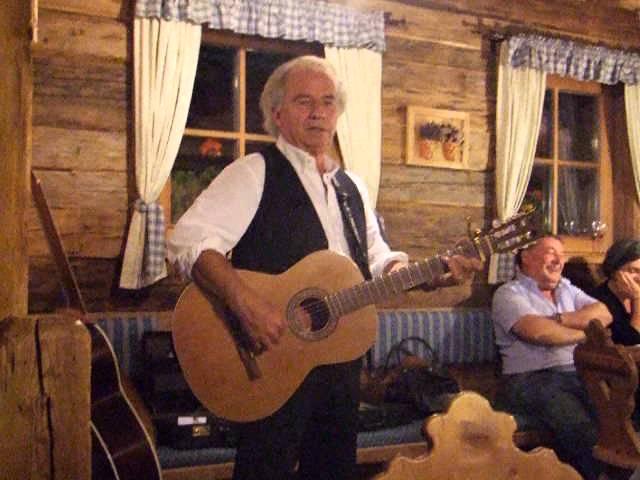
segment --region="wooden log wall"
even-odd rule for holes
[[[91,359],[89,334],[85,326],[70,317],[54,316],[0,318],[0,412],[0,434],[4,440],[0,443],[0,478],[4,480],[29,480],[66,479],[89,480],[91,471],[90,400],[90,369]]]
[[[386,222],[392,246],[421,258],[443,250],[466,233],[468,218],[474,227],[486,227],[493,215],[493,182],[497,44],[491,37],[491,32],[537,31],[617,48],[640,48],[640,28],[632,1],[580,0],[532,0],[525,2],[499,0],[333,0],[363,10],[382,10],[388,13],[387,49],[383,57],[383,163],[378,207]],[[123,292],[117,289],[120,259],[126,237],[129,205],[135,200],[133,174],[131,6],[125,0],[39,0],[39,42],[34,50],[34,80],[33,164],[39,173],[91,310],[129,308],[152,309],[171,308],[182,283],[172,277],[140,292]],[[470,113],[470,169],[465,171],[405,166],[406,105],[463,111]],[[29,215],[30,291],[30,309],[43,310],[60,301],[51,276],[52,269],[35,213]],[[413,292],[390,302],[388,306],[439,306],[488,303],[488,288],[482,274],[473,284],[436,293]]]

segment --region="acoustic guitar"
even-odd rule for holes
[[[86,307],[54,221],[39,180],[32,171],[31,178],[32,193],[49,247],[53,256],[67,296],[70,310],[76,312],[89,331],[91,338],[92,355],[91,374],[91,419],[90,424],[92,439],[92,480],[161,480],[162,476],[160,464],[154,448],[152,439],[134,405],[141,407],[141,401],[133,390],[129,381],[120,373],[116,357],[108,338],[99,326],[89,322]]]
[[[446,271],[445,256],[460,255],[484,260],[494,253],[508,252],[531,243],[538,235],[538,220],[532,211],[515,217],[509,221],[485,233],[480,232],[456,245],[452,250],[364,282],[361,273],[351,259],[327,250],[311,253],[282,274],[274,275],[238,269],[240,277],[281,309],[288,327],[276,347],[259,354],[255,353],[248,338],[232,313],[219,299],[209,297],[194,283],[188,285],[181,295],[174,310],[172,332],[176,354],[187,381],[197,398],[217,416],[236,422],[254,421],[271,415],[286,402],[314,367],[353,360],[364,354],[373,344],[377,335],[377,317],[374,303],[423,284],[431,284]]]

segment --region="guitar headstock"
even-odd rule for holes
[[[471,239],[483,257],[488,258],[491,254],[513,252],[525,248],[533,243],[543,235],[542,220],[539,214],[537,214],[535,209],[517,214],[499,225],[487,231],[480,232]]]

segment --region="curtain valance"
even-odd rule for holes
[[[208,28],[230,30],[240,34],[257,35],[269,38],[281,38],[289,40],[302,40],[342,48],[366,48],[381,52],[385,49],[384,34],[384,12],[361,12],[341,5],[333,4],[323,0],[138,0],[136,4],[136,17],[150,17],[204,24]]]
[[[620,82],[627,84],[637,84],[640,80],[640,55],[600,46],[582,44],[573,41],[530,34],[522,34],[511,37],[507,40],[509,49],[509,63],[513,68],[526,67],[541,70],[547,73],[570,77],[583,81],[596,81],[600,83],[613,84]]]

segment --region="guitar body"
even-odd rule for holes
[[[175,350],[186,379],[198,399],[217,416],[233,421],[246,422],[260,419],[270,415],[280,408],[297,389],[310,371],[316,366],[343,362],[355,359],[364,354],[374,342],[377,334],[377,320],[375,307],[370,305],[337,318],[334,324],[305,338],[297,332],[291,309],[304,298],[313,298],[355,285],[362,281],[362,275],[350,258],[328,251],[318,251],[306,257],[282,274],[272,275],[242,270],[238,272],[242,279],[262,294],[281,310],[287,321],[288,327],[276,348],[250,358],[259,376],[250,374],[238,348],[237,337],[230,326],[230,319],[224,305],[215,299],[208,299],[195,284],[189,285],[182,294],[175,308],[172,329]]]
[[[127,480],[158,480],[162,478],[160,465],[154,449],[152,440],[132,403],[132,399],[125,393],[115,354],[107,337],[99,327],[93,324],[87,324],[92,340],[91,403],[92,463],[92,480],[110,479]]]

